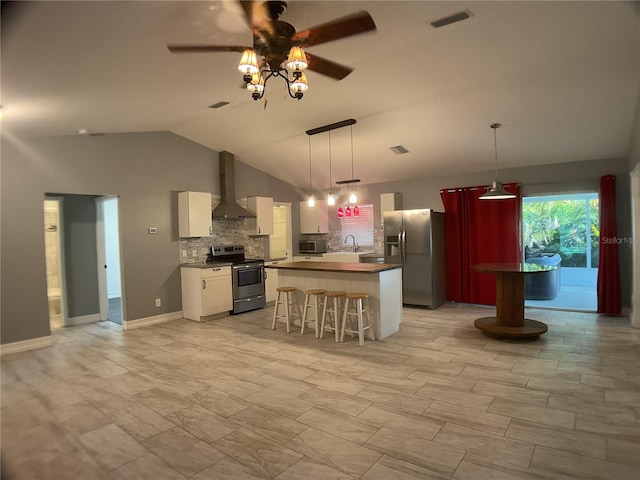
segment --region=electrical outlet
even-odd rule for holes
[[[155,301],[155,306],[157,307],[161,307],[161,300],[160,298],[156,298]]]
[[[181,250],[181,255],[183,258],[187,257],[187,250],[183,250],[185,249]]]
[[[194,249],[192,251],[192,256],[195,257],[197,256],[197,251],[198,250]]]

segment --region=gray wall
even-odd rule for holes
[[[46,193],[93,195],[113,195],[119,197],[119,221],[123,270],[123,308],[127,321],[181,310],[177,208],[177,193],[181,191],[206,191],[219,196],[219,168],[217,152],[169,132],[142,133],[24,139],[4,135],[2,143],[2,162],[0,166],[1,208],[1,305],[0,340],[3,344],[49,335],[43,227],[43,200]],[[298,202],[297,189],[260,171],[236,161],[238,197],[253,195],[271,196],[280,201]],[[158,227],[158,233],[152,236],[148,233],[148,227]],[[162,307],[155,308],[155,298],[162,298]],[[297,229],[297,211],[294,220]]]

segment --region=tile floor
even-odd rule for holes
[[[182,320],[125,332],[108,322],[57,330],[54,347],[2,357],[2,480],[82,479],[305,480],[524,479],[640,479],[640,330],[630,328],[627,318],[599,317],[593,314],[528,310],[527,317],[547,321],[550,331],[538,340],[523,342],[494,340],[472,327],[474,318],[488,315],[483,307],[446,305],[434,311],[406,308],[401,331],[388,339],[358,347],[354,338],[338,345],[330,338],[316,340],[312,335],[269,330],[271,308],[201,324]]]

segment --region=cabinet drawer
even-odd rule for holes
[[[224,266],[222,267],[209,267],[201,269],[201,276],[204,280],[204,278],[208,278],[224,276],[231,276],[231,266]]]

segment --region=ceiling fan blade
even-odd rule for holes
[[[354,35],[376,30],[376,26],[372,18],[369,13],[364,11],[353,14],[296,33],[291,39],[293,44],[305,47],[321,44]]]
[[[173,53],[200,53],[223,52],[242,52],[253,47],[241,46],[235,46],[213,45],[168,45],[167,48]]]
[[[264,39],[267,37],[272,37],[274,34],[274,27],[271,21],[271,15],[268,9],[266,2],[262,2],[247,0],[241,0],[239,2],[244,12],[247,23],[251,29],[254,36]]]
[[[306,53],[308,64],[308,69],[320,74],[324,75],[337,80],[341,80],[351,73],[353,69],[318,56]]]

